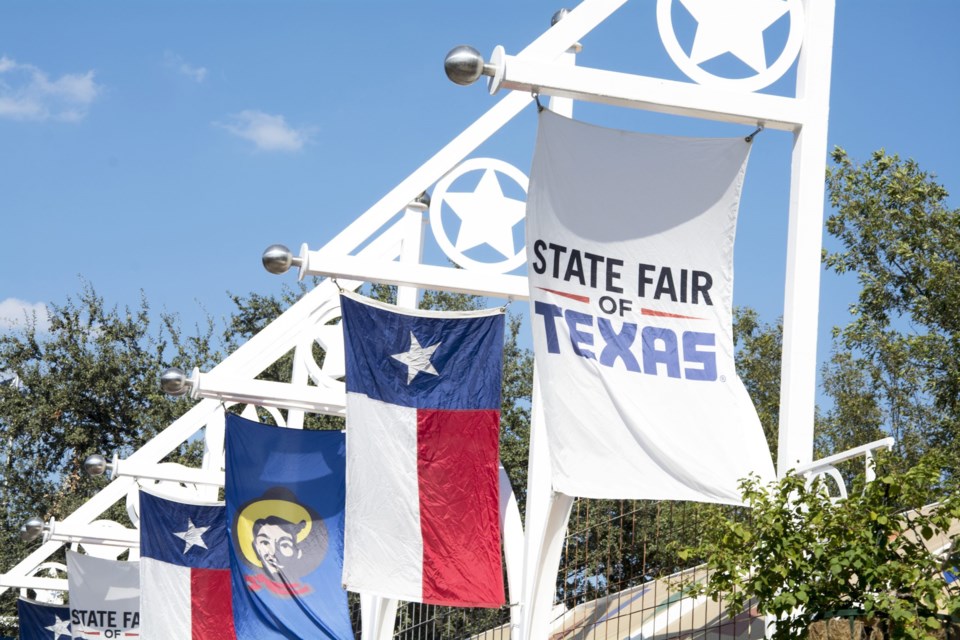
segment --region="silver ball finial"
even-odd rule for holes
[[[92,454],[85,459],[83,464],[84,472],[90,476],[101,476],[107,471],[107,461],[103,455],[97,454]]]
[[[20,537],[22,541],[27,542],[33,541],[42,534],[44,526],[44,521],[37,517],[32,517],[23,524],[20,529]]]
[[[562,8],[555,12],[551,19],[551,26],[554,26],[561,20],[569,14],[569,10],[565,8]]]
[[[170,367],[161,372],[160,379],[160,386],[162,391],[166,394],[172,396],[181,396],[187,393],[188,386],[186,373],[181,369],[177,367]]]
[[[484,69],[484,59],[478,50],[468,45],[461,45],[452,49],[447,55],[444,62],[444,69],[447,76],[451,81],[459,85],[470,85],[480,78]]]
[[[289,248],[281,244],[274,244],[267,247],[262,256],[262,264],[267,271],[274,274],[282,274],[287,272],[294,263],[293,256]]]

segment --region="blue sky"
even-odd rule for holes
[[[481,84],[460,88],[445,79],[443,57],[456,44],[471,44],[487,55],[498,43],[514,54],[543,32],[560,4],[537,1],[446,2],[244,1],[46,2],[6,0],[0,10],[0,317],[19,317],[21,308],[62,301],[88,281],[112,304],[136,305],[142,288],[153,309],[179,313],[188,327],[208,313],[219,320],[232,310],[226,293],[273,292],[296,278],[267,275],[259,263],[262,250],[272,242],[320,247],[495,103]],[[881,147],[917,160],[950,188],[959,189],[960,44],[955,35],[960,6],[955,0],[837,0],[829,146],[841,145],[858,159]],[[735,303],[755,306],[769,322],[782,313],[789,170],[790,135],[767,130],[755,142],[743,197],[737,247]],[[659,43],[653,0],[633,0],[583,41],[582,65],[684,80]],[[679,135],[745,135],[749,130],[601,106],[577,104],[575,117],[606,126]],[[528,171],[535,132],[535,112],[530,108],[475,154],[497,157]],[[829,351],[829,327],[843,323],[857,287],[826,273],[821,286],[821,361]],[[774,25],[766,35],[773,49],[785,29]],[[774,92],[792,82],[790,73]]]

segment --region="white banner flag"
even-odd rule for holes
[[[105,638],[139,638],[140,585],[139,562],[128,562],[97,558],[67,550],[68,578],[72,630],[74,638],[87,638],[101,640]]]
[[[750,145],[742,139],[700,139],[665,137],[612,130],[581,123],[544,111],[541,116],[528,196],[526,236],[535,357],[547,427],[554,489],[567,495],[600,498],[670,499],[739,504],[738,481],[753,472],[766,480],[775,476],[770,455],[755,408],[735,370],[732,330],[733,251],[739,200]]]

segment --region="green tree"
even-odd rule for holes
[[[960,332],[960,211],[947,206],[948,191],[912,160],[903,160],[880,149],[862,164],[855,162],[839,147],[831,154],[835,165],[828,171],[827,186],[834,213],[827,219],[827,231],[839,241],[839,250],[824,253],[825,266],[839,274],[854,274],[861,288],[852,310],[852,322],[835,332],[837,349],[823,379],[836,404],[825,418],[819,438],[821,445],[839,449],[858,439],[858,445],[882,431],[896,437],[905,468],[916,463],[925,451],[937,450],[960,454]],[[854,436],[852,429],[863,429],[863,437]]]
[[[831,499],[819,481],[808,484],[803,476],[793,475],[764,487],[755,479],[746,479],[742,485],[750,516],[732,517],[722,509],[713,509],[702,531],[702,542],[684,553],[693,560],[705,562],[710,574],[705,585],[689,587],[725,601],[731,612],[739,612],[753,598],[760,613],[774,616],[777,621],[774,637],[778,640],[806,638],[811,624],[829,613],[852,609],[860,611],[864,623],[884,632],[887,638],[934,638],[944,624],[938,614],[954,615],[960,612],[960,586],[946,581],[943,569],[957,565],[960,555],[938,553],[953,523],[960,517],[960,496],[955,485],[946,488],[940,483],[939,461],[923,460],[906,472],[881,471],[876,481],[864,484],[862,475],[850,498],[838,501]]]
[[[749,307],[736,307],[734,311],[733,329],[736,352],[735,356],[737,372],[744,384],[757,410],[771,454],[775,465],[778,445],[781,361],[782,357],[782,320],[772,324],[762,322],[756,310]]]
[[[821,416],[816,427],[815,449],[819,458],[880,439],[885,437],[883,404],[878,390],[873,387],[872,380],[881,375],[872,367],[870,362],[856,356],[852,352],[835,349],[829,362],[822,366],[822,386],[824,393],[833,403],[832,408]],[[845,472],[853,463],[862,466],[862,459],[843,466]],[[915,451],[919,447],[907,447]]]
[[[0,563],[9,568],[27,554],[26,546],[16,537],[20,526],[29,516],[63,519],[107,482],[102,478],[89,478],[82,473],[82,462],[88,454],[118,452],[122,457],[129,454],[188,409],[192,403],[188,398],[174,401],[163,396],[158,385],[158,373],[167,366],[206,365],[219,357],[211,346],[212,324],[192,336],[184,336],[174,315],[162,315],[159,328],[151,321],[149,305],[143,296],[136,308],[110,307],[86,282],[76,297],[70,297],[61,305],[49,305],[49,330],[42,329],[35,318],[23,326],[0,335],[0,370],[15,377],[18,383],[0,385],[0,437],[5,445],[0,475],[5,510],[3,516],[8,539],[0,550]],[[2,614],[10,614],[14,604],[11,592],[2,599]],[[124,522],[126,514],[118,505],[107,516]]]

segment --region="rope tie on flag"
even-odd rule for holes
[[[336,278],[335,277],[331,277],[330,279],[333,284],[337,287],[339,293],[343,293],[345,291],[339,284]]]
[[[752,143],[753,139],[760,133],[764,130],[764,126],[762,124],[758,124],[757,129],[755,130],[744,138],[745,142]]]
[[[544,108],[540,101],[539,97],[539,93],[531,90],[531,94],[535,101],[537,106],[538,113],[543,112]]]

